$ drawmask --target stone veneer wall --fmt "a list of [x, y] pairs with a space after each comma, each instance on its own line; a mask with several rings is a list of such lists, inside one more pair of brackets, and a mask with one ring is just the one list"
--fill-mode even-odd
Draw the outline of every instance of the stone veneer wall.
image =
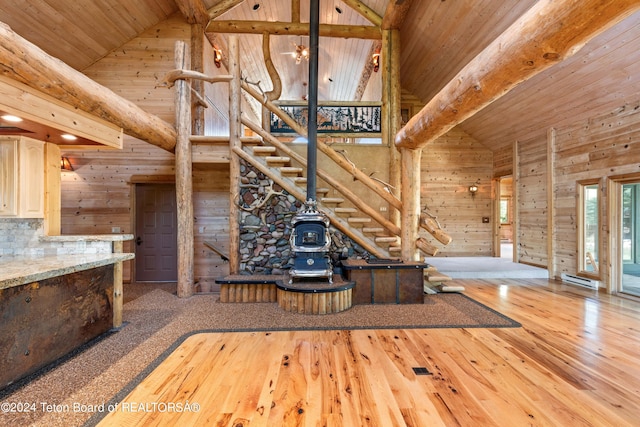
[[[291, 233], [291, 219], [303, 205], [296, 198], [250, 165], [241, 160], [240, 206], [242, 210], [240, 221], [240, 273], [248, 275], [257, 274], [282, 274], [293, 265], [293, 254], [290, 248], [289, 240]], [[367, 258], [370, 254], [342, 233], [330, 226], [331, 242], [330, 254], [335, 267], [339, 260], [349, 257]], [[280, 194], [269, 195], [269, 189]]]
[[3, 237], [0, 240], [0, 256], [4, 255], [11, 256], [35, 256], [50, 255], [83, 254], [112, 253], [112, 243], [108, 241], [84, 241], [62, 242], [48, 242], [43, 240], [44, 234], [44, 223], [43, 219], [38, 219], [8, 218], [6, 219], [0, 219], [0, 235]]

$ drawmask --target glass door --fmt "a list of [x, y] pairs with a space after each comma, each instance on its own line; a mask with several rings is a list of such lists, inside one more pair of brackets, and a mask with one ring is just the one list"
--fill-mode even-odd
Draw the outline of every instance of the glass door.
[[640, 210], [640, 183], [636, 182], [622, 185], [621, 237], [622, 247], [622, 283], [621, 290], [622, 292], [640, 296], [640, 224], [638, 223]]

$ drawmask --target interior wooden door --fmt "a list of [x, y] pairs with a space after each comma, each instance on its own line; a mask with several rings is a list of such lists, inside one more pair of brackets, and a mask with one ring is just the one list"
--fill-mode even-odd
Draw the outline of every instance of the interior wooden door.
[[136, 184], [135, 199], [136, 238], [135, 236], [135, 281], [140, 282], [177, 282], [177, 217], [175, 184]]

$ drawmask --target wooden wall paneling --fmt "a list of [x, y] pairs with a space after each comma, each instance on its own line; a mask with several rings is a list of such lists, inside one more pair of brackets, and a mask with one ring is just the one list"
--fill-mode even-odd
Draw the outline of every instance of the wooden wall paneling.
[[[482, 217], [491, 218], [493, 197], [491, 186], [493, 155], [491, 151], [457, 127], [431, 144], [423, 150], [421, 165], [421, 209], [428, 208], [428, 212], [436, 216], [444, 231], [452, 237], [452, 242], [445, 247], [434, 241], [430, 235], [422, 234], [428, 241], [433, 242], [440, 250], [438, 255], [449, 256], [492, 256], [492, 223], [482, 223]], [[480, 189], [473, 198], [468, 191], [469, 186], [477, 182]]]
[[[556, 263], [557, 268], [556, 275], [563, 273], [577, 274], [576, 201], [576, 182], [582, 180], [599, 179], [603, 187], [601, 204], [603, 223], [601, 227], [601, 244], [600, 265], [607, 266], [615, 264], [615, 260], [609, 258], [614, 251], [604, 237], [612, 232], [608, 228], [610, 221], [609, 216], [617, 215], [617, 207], [610, 204], [607, 177], [623, 174], [637, 172], [639, 164], [630, 162], [630, 159], [638, 158], [637, 149], [640, 138], [640, 113], [638, 108], [639, 102], [625, 104], [606, 114], [597, 115], [556, 129], [556, 140], [554, 156], [555, 202]], [[610, 288], [609, 275], [605, 273], [604, 285]]]
[[545, 268], [547, 264], [547, 241], [548, 237], [547, 216], [548, 201], [547, 196], [547, 142], [546, 137], [527, 141], [518, 141], [519, 176], [516, 182], [518, 189], [518, 219], [519, 261], [525, 263]]
[[556, 133], [555, 129], [550, 128], [547, 133], [547, 185], [547, 267], [550, 279], [556, 277], [556, 257], [555, 250], [556, 246], [555, 219], [555, 159]]

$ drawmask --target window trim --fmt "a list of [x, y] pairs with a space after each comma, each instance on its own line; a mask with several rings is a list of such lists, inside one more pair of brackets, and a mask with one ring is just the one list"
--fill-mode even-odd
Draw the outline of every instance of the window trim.
[[[576, 182], [577, 204], [576, 228], [577, 238], [577, 275], [597, 280], [601, 280], [602, 276], [603, 226], [602, 222], [603, 218], [603, 196], [602, 191], [604, 187], [600, 179], [589, 179], [587, 180], [580, 180]], [[585, 188], [591, 186], [597, 185], [598, 196], [597, 203], [598, 233], [596, 246], [598, 251], [597, 262], [597, 272], [585, 271], [586, 263], [586, 254], [584, 246], [584, 233], [585, 211], [584, 207], [585, 201]]]

